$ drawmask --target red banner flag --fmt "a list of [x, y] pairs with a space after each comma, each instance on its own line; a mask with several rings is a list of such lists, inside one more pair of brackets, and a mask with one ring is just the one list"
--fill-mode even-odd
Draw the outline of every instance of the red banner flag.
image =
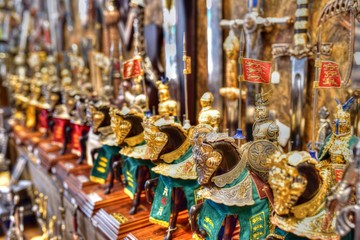
[[252, 59], [243, 58], [243, 69], [244, 81], [246, 81], [254, 83], [263, 83], [267, 84], [270, 83], [271, 77], [271, 73], [272, 63], [267, 61], [263, 61]]
[[339, 88], [341, 85], [341, 79], [338, 65], [336, 62], [328, 61], [321, 61], [320, 75], [319, 80], [317, 86], [319, 88]]
[[142, 75], [143, 73], [141, 65], [141, 61], [142, 61], [141, 57], [137, 56], [137, 57], [131, 59], [124, 62], [123, 65], [123, 79], [127, 79], [136, 77]]

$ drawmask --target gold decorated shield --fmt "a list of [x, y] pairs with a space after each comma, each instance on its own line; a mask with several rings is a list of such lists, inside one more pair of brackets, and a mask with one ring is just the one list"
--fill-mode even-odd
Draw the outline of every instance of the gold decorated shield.
[[277, 146], [272, 142], [267, 140], [258, 140], [249, 144], [247, 151], [243, 154], [245, 159], [253, 170], [260, 173], [266, 173], [270, 170], [270, 166], [267, 162], [267, 158], [274, 154], [275, 152], [279, 150]]

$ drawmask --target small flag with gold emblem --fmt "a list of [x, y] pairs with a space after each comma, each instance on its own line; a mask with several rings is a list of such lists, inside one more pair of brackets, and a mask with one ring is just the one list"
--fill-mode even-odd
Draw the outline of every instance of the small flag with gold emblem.
[[186, 74], [191, 74], [191, 57], [189, 56], [184, 55], [183, 58], [184, 64], [184, 68], [183, 73]]
[[142, 60], [141, 57], [137, 56], [137, 57], [131, 59], [124, 62], [123, 65], [123, 79], [127, 79], [132, 78], [139, 76], [143, 74], [143, 71], [141, 65]]
[[341, 87], [341, 79], [338, 65], [336, 62], [328, 61], [321, 61], [320, 68], [320, 74], [318, 83], [316, 85], [317, 88], [337, 88]]
[[267, 61], [262, 61], [254, 59], [243, 58], [243, 73], [244, 81], [246, 81], [254, 83], [262, 83], [269, 84], [269, 82], [270, 84], [272, 63]]

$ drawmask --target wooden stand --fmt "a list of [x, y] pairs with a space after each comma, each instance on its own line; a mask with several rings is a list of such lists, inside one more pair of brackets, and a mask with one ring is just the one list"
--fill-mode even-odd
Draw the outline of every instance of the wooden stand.
[[63, 155], [60, 154], [61, 148], [59, 145], [52, 142], [41, 142], [38, 148], [34, 151], [35, 153], [39, 158], [42, 165], [43, 166], [49, 171], [50, 171], [53, 166], [55, 166], [56, 163], [60, 161], [64, 161], [77, 159], [79, 157], [75, 154], [71, 153], [67, 153]]
[[[135, 230], [128, 234], [123, 238], [121, 239], [132, 240], [139, 240], [146, 239], [159, 240], [163, 240], [167, 233], [168, 228], [166, 228], [162, 226], [154, 224], [151, 225], [145, 228]], [[174, 231], [172, 235], [173, 239], [192, 239], [192, 234], [190, 225], [188, 219], [188, 214], [187, 210], [180, 212], [178, 216], [177, 227], [176, 231]]]
[[[74, 193], [74, 197], [78, 205], [81, 210], [87, 217], [91, 218], [99, 209], [115, 205], [117, 205], [122, 201], [129, 199], [129, 197], [124, 193], [122, 185], [120, 183], [116, 182], [113, 189], [114, 189], [113, 193], [106, 195], [104, 192], [108, 184], [99, 185], [101, 184], [95, 184], [86, 186], [82, 184], [82, 190]], [[70, 186], [75, 187], [75, 184], [70, 183], [69, 188]], [[77, 191], [74, 189], [70, 191]]]
[[[135, 215], [130, 215], [129, 210], [132, 206], [132, 200], [129, 198], [120, 201], [115, 205], [105, 207], [96, 212], [92, 219], [92, 223], [98, 229], [106, 236], [110, 239], [123, 239], [130, 232], [149, 227], [152, 225], [149, 221], [149, 216], [151, 208], [150, 204], [140, 205], [138, 211]], [[145, 194], [141, 197], [145, 198]]]
[[49, 137], [44, 137], [44, 133], [40, 132], [41, 134], [41, 136], [34, 136], [29, 138], [25, 140], [25, 145], [26, 145], [28, 150], [32, 152], [38, 147], [40, 143], [51, 142], [51, 138]]
[[14, 125], [13, 128], [13, 137], [17, 145], [24, 145], [26, 142], [26, 140], [31, 138], [38, 137], [40, 138], [42, 135], [42, 133], [36, 131], [34, 132], [27, 128], [23, 126], [19, 125]]
[[74, 171], [65, 177], [63, 181], [64, 183], [64, 188], [66, 189], [74, 196], [87, 187], [93, 186], [98, 184], [91, 182], [89, 177], [90, 175], [90, 171], [86, 169], [76, 169], [78, 170]]
[[77, 162], [79, 157], [76, 154], [76, 158], [67, 160], [62, 160], [58, 161], [56, 165], [52, 167], [51, 171], [59, 180], [64, 181], [64, 180], [69, 174], [73, 173], [77, 173], [78, 171], [82, 171], [90, 173], [91, 169], [91, 166], [85, 163], [81, 164], [78, 164]]

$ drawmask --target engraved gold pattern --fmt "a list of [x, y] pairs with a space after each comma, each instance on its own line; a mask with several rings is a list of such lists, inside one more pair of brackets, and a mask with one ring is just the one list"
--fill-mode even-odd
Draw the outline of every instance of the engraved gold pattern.
[[187, 180], [194, 180], [198, 178], [196, 171], [196, 165], [194, 161], [193, 156], [190, 156], [189, 158], [180, 163], [176, 164], [171, 164], [161, 163], [156, 166], [152, 168], [152, 171], [158, 174], [166, 176], [171, 176], [169, 177]]
[[240, 207], [245, 206], [250, 206], [254, 204], [252, 196], [252, 180], [249, 174], [243, 180], [234, 186], [227, 188], [219, 188], [215, 187], [211, 188], [205, 188], [197, 193], [203, 197], [211, 200], [217, 203], [220, 203], [229, 206], [236, 206]]

